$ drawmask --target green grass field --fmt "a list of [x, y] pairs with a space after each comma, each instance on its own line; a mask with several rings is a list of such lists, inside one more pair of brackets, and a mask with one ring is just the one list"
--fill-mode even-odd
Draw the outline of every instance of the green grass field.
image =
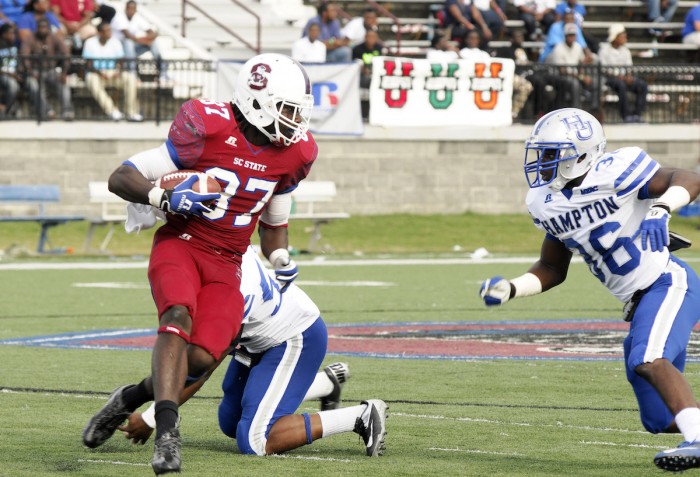
[[[183, 409], [183, 472], [190, 475], [307, 476], [363, 475], [384, 476], [586, 476], [605, 477], [661, 475], [651, 462], [654, 454], [683, 440], [677, 436], [653, 436], [643, 431], [621, 361], [477, 360], [465, 361], [372, 358], [328, 354], [325, 362], [348, 361], [353, 374], [342, 396], [347, 405], [369, 398], [382, 398], [390, 404], [386, 456], [366, 459], [357, 434], [337, 435], [278, 457], [261, 458], [239, 455], [235, 443], [219, 432], [216, 414], [223, 372], [217, 373]], [[300, 256], [300, 283], [319, 306], [327, 324], [578, 319], [618, 319], [621, 307], [580, 263], [573, 264], [566, 284], [543, 295], [511, 302], [499, 309], [485, 309], [477, 294], [480, 279], [497, 274], [511, 277], [527, 269], [526, 264], [438, 264], [427, 261], [413, 265], [354, 265], [352, 255], [383, 257], [462, 257], [480, 245], [501, 256], [509, 254], [536, 257], [541, 237], [525, 216], [490, 217], [471, 215], [440, 217], [358, 217], [324, 226], [324, 243], [328, 252], [323, 258], [346, 258], [344, 266], [315, 266], [318, 255]], [[149, 476], [152, 445], [132, 446], [120, 434], [95, 451], [82, 447], [80, 430], [117, 385], [138, 380], [150, 371], [150, 352], [40, 348], [0, 345], [0, 476]], [[69, 263], [86, 260], [76, 252], [75, 257], [7, 258], [0, 261], [0, 340], [104, 329], [154, 327], [156, 323], [144, 269], [105, 269], [29, 270], [3, 269], [1, 265], [61, 261]], [[118, 233], [109, 247], [116, 256], [87, 258], [107, 264], [142, 259], [149, 249], [148, 236], [128, 237]], [[0, 249], [33, 247], [39, 232], [28, 224], [0, 226]], [[86, 229], [71, 225], [52, 230], [53, 245], [81, 246]], [[672, 228], [700, 243], [695, 221], [673, 218]], [[75, 283], [128, 282], [140, 288], [86, 288]], [[371, 287], [332, 286], [333, 282], [382, 281], [391, 285]], [[302, 248], [308, 239], [301, 223], [292, 230], [292, 243]], [[692, 362], [686, 372], [695, 388], [700, 389], [700, 367]], [[679, 254], [697, 264], [694, 249]], [[304, 403], [303, 411], [317, 410], [317, 403]]]

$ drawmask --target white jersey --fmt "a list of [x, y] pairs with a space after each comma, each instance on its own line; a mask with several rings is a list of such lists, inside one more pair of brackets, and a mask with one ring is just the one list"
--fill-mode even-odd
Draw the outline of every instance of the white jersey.
[[242, 261], [242, 271], [241, 292], [245, 300], [244, 323], [240, 344], [253, 353], [258, 353], [280, 344], [303, 332], [319, 318], [320, 311], [313, 301], [296, 285], [290, 284], [282, 294], [273, 272], [268, 271], [252, 247], [248, 247]]
[[580, 186], [556, 192], [547, 187], [534, 188], [529, 191], [525, 201], [536, 226], [563, 243], [567, 248], [583, 257], [593, 274], [620, 300], [627, 301], [635, 291], [649, 287], [664, 271], [670, 256], [667, 248], [660, 252], [651, 252], [649, 245], [645, 251], [641, 248], [640, 226], [654, 200], [646, 198], [646, 185], [660, 167], [645, 151], [636, 147], [627, 147], [604, 155], [594, 163]]

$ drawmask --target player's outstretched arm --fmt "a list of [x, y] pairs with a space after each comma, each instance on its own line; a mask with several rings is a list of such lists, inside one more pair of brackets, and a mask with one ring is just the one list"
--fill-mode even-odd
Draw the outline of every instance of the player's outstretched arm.
[[562, 283], [566, 278], [572, 254], [561, 242], [549, 238], [545, 238], [542, 245], [540, 258], [525, 274], [510, 280], [505, 279], [499, 276], [493, 277], [483, 281], [480, 290], [480, 295], [487, 306], [501, 305], [513, 298], [533, 295], [541, 293]]
[[652, 204], [645, 218], [640, 225], [641, 244], [643, 250], [650, 248], [652, 252], [662, 251], [670, 244], [670, 240], [668, 224], [671, 217], [671, 212], [695, 200], [700, 192], [700, 174], [688, 170], [671, 168], [660, 168], [649, 182], [646, 189], [648, 198], [657, 198], [656, 202]]

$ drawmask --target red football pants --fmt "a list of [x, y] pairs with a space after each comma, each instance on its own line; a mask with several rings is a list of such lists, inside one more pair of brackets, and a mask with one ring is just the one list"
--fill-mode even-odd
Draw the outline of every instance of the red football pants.
[[213, 250], [199, 248], [161, 228], [155, 236], [150, 259], [148, 275], [154, 300], [157, 307], [159, 317], [174, 305], [186, 306], [192, 319], [191, 343], [204, 349], [218, 360], [224, 350], [229, 346], [240, 330], [243, 316], [243, 298], [240, 292], [241, 274], [241, 257], [237, 255], [231, 256], [220, 255]]

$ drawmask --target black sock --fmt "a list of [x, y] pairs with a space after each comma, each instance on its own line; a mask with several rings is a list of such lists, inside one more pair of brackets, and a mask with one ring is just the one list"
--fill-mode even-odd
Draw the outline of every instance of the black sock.
[[149, 378], [146, 378], [138, 384], [125, 389], [122, 395], [125, 404], [129, 410], [133, 411], [135, 410], [145, 403], [154, 400], [153, 392], [148, 389], [146, 382]]
[[163, 433], [171, 431], [171, 430], [176, 427], [178, 418], [178, 406], [175, 402], [168, 400], [155, 402], [156, 437], [156, 439], [160, 438]]

